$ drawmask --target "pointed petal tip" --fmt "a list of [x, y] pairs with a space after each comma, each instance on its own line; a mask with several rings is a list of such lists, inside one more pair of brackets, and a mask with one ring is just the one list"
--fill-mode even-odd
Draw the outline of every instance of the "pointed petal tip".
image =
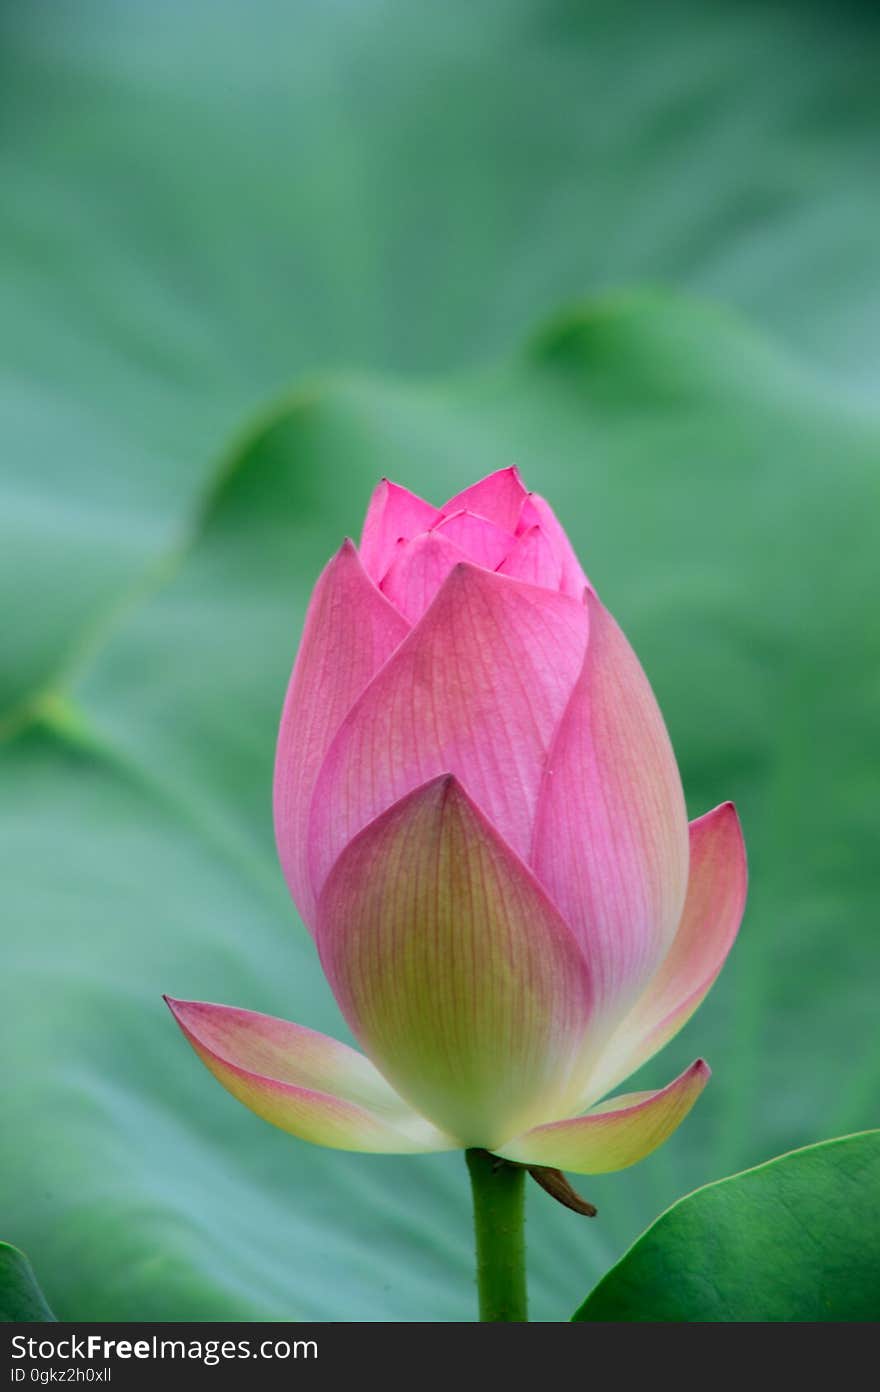
[[162, 997], [172, 1014], [176, 1022], [185, 1033], [195, 1033], [198, 1020], [206, 1016], [217, 1015], [227, 1012], [231, 1015], [236, 1013], [235, 1008], [217, 1005], [210, 1002], [199, 1001], [175, 998], [163, 993]]
[[601, 1109], [611, 1108], [613, 1102], [618, 1101], [624, 1105], [614, 1109], [617, 1114], [646, 1108], [652, 1104], [657, 1097], [693, 1090], [695, 1096], [705, 1087], [712, 1075], [712, 1069], [704, 1058], [698, 1057], [671, 1082], [661, 1089], [646, 1095], [641, 1093], [631, 1094], [632, 1101], [627, 1103], [625, 1097], [611, 1098], [593, 1107], [585, 1115], [592, 1112], [598, 1115]]
[[527, 493], [515, 465], [508, 465], [494, 471], [447, 499], [441, 510], [446, 515], [464, 508], [475, 511], [480, 515], [513, 532], [520, 509]]
[[624, 1169], [647, 1157], [668, 1139], [685, 1119], [708, 1082], [711, 1072], [705, 1060], [697, 1059], [665, 1088], [610, 1098], [581, 1115], [539, 1126], [515, 1138], [496, 1150], [502, 1157], [526, 1164], [540, 1164], [575, 1173], [601, 1173]]
[[717, 834], [726, 834], [732, 837], [732, 844], [741, 859], [743, 875], [747, 878], [747, 854], [741, 818], [733, 800], [728, 799], [694, 819], [689, 823], [691, 838], [701, 833], [713, 831]]
[[364, 519], [359, 549], [363, 565], [370, 577], [378, 584], [386, 572], [398, 540], [402, 537], [408, 540], [420, 532], [428, 529], [439, 515], [438, 510], [409, 490], [384, 478], [373, 489]]
[[346, 536], [328, 559], [324, 569], [324, 573], [333, 571], [343, 564], [353, 562], [362, 569], [362, 563], [358, 547], [351, 537]]
[[[522, 485], [522, 478], [517, 464], [512, 463], [508, 465], [500, 466], [483, 476], [470, 486], [472, 488], [485, 484], [490, 480], [499, 480], [503, 478], [508, 477]], [[528, 493], [528, 490], [523, 486], [523, 491]]]
[[519, 467], [515, 462], [503, 467], [496, 472], [499, 474], [505, 474], [522, 487], [524, 494], [529, 492], [524, 483]]
[[[712, 1075], [712, 1069], [706, 1059], [699, 1056], [680, 1076], [680, 1081], [698, 1081], [703, 1087], [708, 1082]], [[676, 1082], [668, 1085], [670, 1089], [676, 1086]]]

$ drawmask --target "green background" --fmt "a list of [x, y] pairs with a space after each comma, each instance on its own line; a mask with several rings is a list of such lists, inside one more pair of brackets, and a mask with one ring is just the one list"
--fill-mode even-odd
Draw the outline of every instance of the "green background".
[[604, 599], [625, 626], [653, 680], [677, 748], [692, 816], [731, 796], [742, 813], [753, 879], [743, 935], [711, 999], [640, 1080], [661, 1085], [700, 1052], [716, 1070], [710, 1088], [675, 1139], [636, 1170], [583, 1183], [601, 1216], [581, 1222], [535, 1189], [528, 1203], [534, 1317], [563, 1319], [658, 1211], [692, 1187], [797, 1145], [877, 1123], [880, 1092], [876, 714], [880, 685], [876, 544], [880, 443], [880, 182], [876, 177], [880, 16], [870, 4], [690, 2], [227, 3], [33, 2], [0, 10], [0, 596], [0, 884], [3, 904], [1, 1234], [27, 1252], [58, 1318], [468, 1319], [474, 1308], [466, 1170], [460, 1156], [392, 1160], [315, 1150], [263, 1125], [225, 1096], [184, 1046], [159, 993], [227, 1001], [343, 1034], [338, 1014], [277, 870], [270, 825], [270, 781], [276, 722], [310, 587], [321, 563], [359, 523], [373, 482], [384, 473], [436, 500], [511, 460], [555, 505]]

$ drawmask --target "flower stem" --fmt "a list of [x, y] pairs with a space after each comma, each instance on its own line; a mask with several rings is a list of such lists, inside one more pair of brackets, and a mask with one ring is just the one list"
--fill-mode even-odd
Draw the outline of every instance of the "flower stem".
[[480, 1322], [522, 1322], [528, 1320], [527, 1303], [524, 1225], [525, 1207], [525, 1169], [500, 1160], [485, 1150], [473, 1148], [465, 1152], [472, 1187]]

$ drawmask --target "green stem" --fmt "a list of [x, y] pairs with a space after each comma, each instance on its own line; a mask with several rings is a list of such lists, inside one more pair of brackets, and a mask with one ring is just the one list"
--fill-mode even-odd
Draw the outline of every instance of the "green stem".
[[522, 1322], [528, 1319], [527, 1306], [524, 1221], [526, 1169], [498, 1159], [483, 1149], [467, 1149], [466, 1155], [473, 1195], [479, 1311], [480, 1320], [486, 1322]]

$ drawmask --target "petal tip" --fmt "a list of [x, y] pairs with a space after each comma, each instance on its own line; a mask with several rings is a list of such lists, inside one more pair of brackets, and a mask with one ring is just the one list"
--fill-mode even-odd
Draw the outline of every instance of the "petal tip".
[[188, 1028], [187, 1021], [193, 1014], [197, 1012], [199, 1003], [175, 998], [163, 993], [162, 998], [169, 1009], [176, 1022], [185, 1030]]

